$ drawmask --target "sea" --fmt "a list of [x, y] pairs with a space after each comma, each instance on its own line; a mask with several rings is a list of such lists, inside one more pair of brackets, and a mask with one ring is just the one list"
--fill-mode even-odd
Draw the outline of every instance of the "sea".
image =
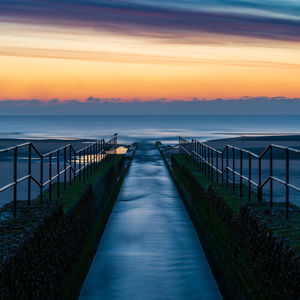
[[0, 116], [0, 138], [18, 138], [23, 139], [57, 138], [86, 139], [108, 138], [118, 132], [120, 142], [125, 143], [144, 140], [149, 142], [159, 140], [169, 143], [176, 143], [179, 136], [198, 138], [202, 140], [218, 139], [228, 137], [235, 137], [243, 135], [264, 135], [280, 133], [283, 134], [296, 134], [300, 133], [300, 115], [186, 115], [118, 115], [78, 116], [62, 115], [56, 116], [45, 115], [19, 116]]
[[[140, 142], [155, 143], [155, 141], [161, 141], [166, 144], [178, 144], [178, 137], [195, 138], [204, 141], [208, 140], [249, 135], [300, 134], [300, 116], [296, 115], [196, 115], [126, 115], [73, 116], [67, 115], [21, 116], [0, 116], [0, 139], [56, 139], [97, 139], [102, 138], [109, 139], [113, 134], [118, 133], [118, 143], [129, 144], [133, 142]], [[0, 188], [13, 181], [13, 156], [9, 157], [0, 155]], [[300, 160], [291, 162], [291, 182], [299, 187], [300, 180]], [[25, 176], [27, 171], [28, 165], [27, 157], [21, 157], [18, 161], [18, 177]], [[0, 192], [0, 207], [12, 200], [13, 189], [11, 188], [4, 192]], [[22, 200], [27, 198], [27, 182], [18, 183], [18, 199]], [[281, 179], [285, 180], [285, 168], [282, 160], [278, 160], [278, 164], [274, 167], [274, 171]], [[40, 170], [39, 159], [32, 161], [32, 173], [38, 179]], [[275, 201], [282, 201], [285, 191], [283, 186], [277, 186]], [[36, 197], [39, 191], [38, 186], [33, 185], [32, 198]], [[300, 206], [300, 194], [293, 195], [294, 203]], [[253, 178], [257, 180], [259, 166], [255, 165], [253, 171]], [[263, 168], [264, 177], [268, 175], [268, 165]], [[44, 172], [48, 172], [45, 168]]]

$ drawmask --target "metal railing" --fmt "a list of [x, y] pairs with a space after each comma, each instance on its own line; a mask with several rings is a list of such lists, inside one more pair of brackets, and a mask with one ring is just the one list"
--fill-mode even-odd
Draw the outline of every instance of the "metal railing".
[[[29, 142], [0, 150], [0, 153], [12, 153], [13, 159], [13, 181], [0, 188], [0, 193], [13, 188], [13, 217], [17, 217], [18, 185], [23, 182], [27, 182], [27, 202], [30, 206], [32, 199], [32, 183], [36, 184], [39, 189], [39, 199], [43, 199], [46, 187], [48, 187], [47, 194], [49, 200], [53, 200], [53, 184], [56, 183], [56, 196], [60, 197], [61, 188], [65, 191], [67, 188], [67, 183], [71, 185], [73, 181], [85, 182], [87, 178], [94, 173], [103, 159], [108, 155], [114, 153], [117, 147], [117, 133], [110, 140], [106, 141], [102, 139], [95, 142], [82, 149], [76, 151], [71, 143], [42, 155], [34, 143]], [[27, 148], [27, 157], [28, 161], [27, 168], [27, 175], [20, 177], [18, 175], [18, 165], [20, 149]], [[39, 174], [38, 178], [32, 174], [32, 165], [33, 159], [39, 159]]]
[[[273, 208], [273, 196], [274, 194], [273, 183], [276, 182], [285, 187], [285, 217], [289, 220], [290, 194], [290, 189], [300, 193], [300, 188], [290, 182], [290, 158], [291, 154], [299, 156], [300, 151], [292, 148], [271, 144], [266, 147], [259, 155], [247, 150], [229, 145], [226, 145], [222, 151], [220, 151], [200, 141], [195, 140], [189, 141], [183, 137], [179, 137], [179, 151], [180, 153], [189, 155], [200, 168], [203, 173], [214, 182], [228, 185], [232, 183], [232, 191], [236, 193], [237, 185], [239, 185], [239, 198], [244, 197], [245, 186], [243, 182], [247, 182], [247, 195], [248, 201], [252, 201], [253, 194], [252, 190], [256, 188], [256, 193], [257, 201], [262, 202], [263, 198], [263, 188], [269, 183], [270, 190], [269, 197], [269, 207]], [[274, 176], [273, 171], [274, 160], [273, 153], [275, 149], [283, 152], [285, 164], [285, 179]], [[264, 180], [262, 180], [262, 161], [268, 153], [268, 158], [269, 170], [268, 174]], [[257, 159], [258, 167], [258, 178], [255, 182], [253, 178], [253, 161]], [[247, 163], [245, 166], [245, 159]]]

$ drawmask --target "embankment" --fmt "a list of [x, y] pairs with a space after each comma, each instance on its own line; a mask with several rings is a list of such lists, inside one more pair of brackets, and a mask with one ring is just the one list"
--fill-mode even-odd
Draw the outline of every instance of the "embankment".
[[[29, 208], [23, 201], [18, 202], [19, 214], [17, 218], [0, 222], [0, 299], [54, 299], [75, 297], [87, 271], [93, 254], [92, 248], [98, 243], [113, 205], [114, 197], [130, 164], [132, 156], [127, 158], [123, 155], [112, 156], [103, 162], [99, 169], [83, 183], [74, 182], [59, 198], [52, 201], [46, 201], [34, 200]], [[76, 283], [80, 286], [70, 287], [70, 283], [75, 283], [72, 276], [79, 261], [81, 261], [81, 271], [78, 275]], [[87, 243], [91, 244], [87, 256], [82, 260], [83, 253]], [[11, 209], [11, 204], [7, 204], [1, 211]], [[98, 226], [96, 234], [93, 230], [96, 222]], [[95, 239], [90, 239], [91, 232], [95, 235]]]
[[[192, 160], [182, 155], [172, 155], [171, 162], [166, 158], [163, 147], [158, 142], [158, 146], [173, 179], [189, 213], [196, 229], [200, 240], [220, 289], [225, 299], [299, 299], [300, 289], [299, 243], [292, 243], [282, 232], [288, 231], [293, 232], [297, 231], [299, 237], [299, 228], [294, 228], [295, 224], [285, 224], [275, 215], [271, 215], [265, 204], [259, 206], [255, 203], [241, 202], [238, 197], [232, 194], [230, 188], [213, 184], [202, 174]], [[280, 228], [282, 234], [277, 234]]]

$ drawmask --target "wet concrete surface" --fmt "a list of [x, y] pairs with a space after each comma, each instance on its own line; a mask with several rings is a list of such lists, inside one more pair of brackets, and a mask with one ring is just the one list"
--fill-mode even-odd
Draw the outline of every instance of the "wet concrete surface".
[[141, 144], [137, 152], [126, 177], [98, 248], [89, 272], [83, 285], [79, 299], [84, 300], [89, 299], [218, 299], [222, 298], [199, 241], [196, 233], [180, 197], [154, 144]]

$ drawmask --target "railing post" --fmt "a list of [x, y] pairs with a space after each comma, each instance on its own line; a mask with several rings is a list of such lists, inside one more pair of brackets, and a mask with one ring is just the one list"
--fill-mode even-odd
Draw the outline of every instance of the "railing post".
[[106, 143], [104, 139], [103, 140], [103, 158], [106, 158]]
[[60, 178], [59, 171], [60, 173], [59, 160], [60, 156], [59, 153], [59, 149], [57, 152], [57, 198], [59, 198], [60, 194]]
[[196, 153], [196, 163], [198, 167], [199, 165], [199, 157], [198, 153], [199, 155], [198, 151], [199, 147], [199, 143], [196, 139], [196, 146], [195, 144], [196, 148], [196, 151], [195, 149]]
[[210, 177], [210, 171], [211, 173], [210, 164], [210, 151], [209, 147], [205, 147], [207, 148], [207, 165], [208, 169], [207, 170], [207, 175], [209, 179]]
[[64, 155], [63, 153], [64, 157], [64, 191], [66, 191], [66, 186], [67, 176], [67, 172], [66, 174], [67, 170], [67, 166], [66, 155], [66, 147], [64, 147]]
[[261, 183], [262, 179], [262, 171], [261, 162], [262, 158], [260, 155], [258, 159], [259, 165], [259, 172], [258, 177], [259, 175], [258, 191], [257, 195], [259, 203], [260, 202], [262, 201], [262, 189], [261, 185], [262, 181]]
[[41, 159], [40, 174], [40, 199], [43, 200], [43, 187], [44, 183], [43, 180], [44, 164], [44, 160], [42, 155], [40, 158]]
[[92, 159], [94, 159], [93, 163], [94, 169], [94, 173], [96, 171], [96, 167], [97, 157], [97, 144], [98, 143], [94, 144], [93, 148], [94, 154], [94, 158]]
[[227, 172], [225, 173], [227, 173], [226, 184], [228, 187], [229, 183], [229, 169], [228, 171], [229, 163], [229, 152], [228, 154], [229, 150], [229, 148], [230, 147], [226, 146], [226, 168]]
[[252, 173], [251, 175], [252, 171], [251, 173], [252, 169], [251, 171], [252, 166], [251, 161], [251, 155], [249, 152], [249, 173], [248, 177], [249, 175], [248, 186], [248, 201], [251, 201], [251, 177]]
[[274, 207], [273, 206], [273, 177], [272, 179], [273, 173], [273, 148], [274, 147], [270, 146], [270, 208]]
[[69, 183], [71, 186], [72, 182], [72, 150], [70, 145], [69, 148], [69, 167], [70, 165], [69, 174]]
[[224, 151], [222, 151], [221, 157], [222, 161], [221, 162], [222, 176], [222, 184], [224, 184]]
[[99, 154], [99, 145], [97, 141], [96, 146], [96, 156], [95, 160], [96, 166], [96, 170], [98, 168]]
[[90, 168], [91, 149], [90, 145], [87, 149], [87, 177], [88, 179], [91, 171]]
[[103, 147], [104, 149], [103, 144], [103, 140], [102, 138], [100, 145], [101, 150], [100, 161], [101, 165], [102, 164], [103, 158]]
[[50, 153], [49, 158], [49, 199], [51, 202], [52, 198], [52, 153]]
[[198, 140], [198, 151], [197, 149], [198, 157], [198, 163], [200, 169], [201, 167], [201, 144]]
[[243, 173], [243, 152], [244, 151], [240, 150], [240, 198], [244, 197], [243, 196], [243, 177], [242, 179]]
[[74, 173], [73, 178], [74, 176], [74, 181], [76, 181], [76, 171], [77, 167], [76, 169], [77, 159], [77, 154], [75, 151], [73, 155], [74, 164], [74, 168], [73, 173]]
[[218, 152], [216, 152], [216, 170], [217, 168], [216, 175], [216, 181], [218, 185], [219, 182], [219, 161]]
[[286, 218], [288, 221], [289, 217], [289, 150], [290, 149], [286, 148]]
[[91, 174], [95, 173], [94, 172], [94, 145], [91, 145], [91, 161], [90, 159], [91, 167]]
[[89, 147], [87, 147], [86, 152], [86, 179], [90, 178], [89, 177]]
[[90, 168], [90, 175], [94, 174], [93, 173], [93, 145], [91, 145], [90, 148], [90, 156], [89, 160]]
[[85, 171], [86, 179], [88, 179], [88, 146], [85, 151]]
[[198, 141], [194, 140], [194, 155], [195, 159], [194, 159], [197, 166], [198, 159], [197, 154], [196, 156], [197, 150], [197, 142]]
[[233, 171], [233, 182], [232, 191], [235, 192], [235, 148], [232, 148], [233, 162], [233, 169], [232, 167]]
[[80, 183], [82, 179], [81, 177], [82, 169], [81, 171], [82, 166], [81, 165], [82, 156], [81, 153], [83, 152], [79, 151], [81, 152], [78, 152], [79, 162], [79, 179]]
[[101, 140], [98, 144], [98, 167], [101, 162]]
[[212, 182], [214, 182], [214, 158], [213, 160], [214, 152], [212, 148], [211, 149], [211, 174]]
[[28, 148], [28, 179], [28, 189], [27, 193], [28, 195], [27, 200], [29, 206], [31, 203], [31, 184], [32, 168], [32, 148], [31, 143], [29, 143]]
[[203, 150], [203, 145], [204, 144], [200, 143], [200, 153], [201, 157], [200, 162], [200, 168], [202, 173], [204, 173], [204, 168], [203, 153], [204, 153]]
[[13, 217], [16, 218], [17, 214], [17, 161], [18, 149], [16, 146], [14, 149], [14, 176], [13, 174], [14, 179], [14, 183], [13, 198]]
[[206, 174], [205, 173], [205, 157], [204, 146], [205, 145], [201, 144], [201, 154], [202, 160], [201, 158], [202, 169], [202, 173]]
[[86, 172], [86, 165], [85, 163], [86, 159], [85, 154], [86, 152], [84, 148], [83, 153], [83, 182], [85, 182]]
[[204, 151], [204, 174], [206, 177], [207, 173], [207, 156], [206, 149], [206, 145], [203, 145]]

